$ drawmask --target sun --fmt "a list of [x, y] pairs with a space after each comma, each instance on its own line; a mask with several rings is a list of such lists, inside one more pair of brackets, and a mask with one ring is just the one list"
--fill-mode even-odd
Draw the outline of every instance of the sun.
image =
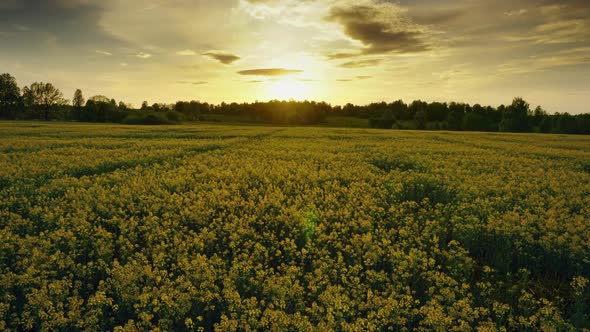
[[309, 99], [310, 95], [310, 88], [307, 82], [302, 81], [296, 78], [290, 77], [284, 77], [274, 80], [270, 80], [265, 83], [265, 90], [266, 98], [270, 99], [285, 100], [302, 100]]

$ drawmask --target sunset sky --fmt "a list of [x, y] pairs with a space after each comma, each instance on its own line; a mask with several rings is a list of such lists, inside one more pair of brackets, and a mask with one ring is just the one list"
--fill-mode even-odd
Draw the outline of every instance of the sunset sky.
[[590, 112], [590, 0], [460, 0], [452, 1], [430, 0], [210, 0], [0, 0], [0, 72], [8, 72], [15, 76], [21, 86], [36, 81], [53, 82], [70, 100], [76, 88], [82, 88], [85, 97], [101, 94], [139, 106], [142, 101], [171, 103], [180, 100], [201, 100], [215, 103], [294, 98], [326, 101], [335, 104], [398, 100], [455, 101], [496, 105], [510, 102], [513, 97], [522, 96], [534, 106], [540, 104], [547, 110], [573, 113]]

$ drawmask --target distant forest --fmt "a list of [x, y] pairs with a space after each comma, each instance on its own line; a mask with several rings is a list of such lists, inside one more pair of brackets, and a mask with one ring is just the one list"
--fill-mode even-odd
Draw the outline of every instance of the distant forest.
[[325, 102], [301, 101], [277, 101], [246, 103], [223, 103], [216, 105], [198, 101], [180, 101], [174, 104], [168, 104], [143, 102], [139, 110], [126, 103], [100, 95], [85, 99], [81, 90], [76, 90], [71, 101], [67, 100], [61, 91], [50, 83], [34, 83], [21, 89], [18, 85], [15, 78], [9, 74], [1, 74], [0, 79], [0, 119], [11, 120], [49, 120], [92, 122], [104, 122], [134, 124], [173, 124], [185, 121], [217, 121], [258, 123], [282, 125], [322, 125], [331, 117], [346, 117], [366, 120], [367, 126], [373, 128], [390, 129], [449, 130], [482, 131], [557, 133], [564, 134], [590, 134], [590, 114], [572, 115], [568, 113], [559, 113], [549, 114], [539, 106], [534, 109], [522, 98], [515, 98], [510, 105], [501, 105], [497, 107], [460, 103], [426, 102], [417, 100], [407, 104], [400, 100], [389, 103], [383, 102], [360, 106], [349, 104], [342, 106], [334, 106]]

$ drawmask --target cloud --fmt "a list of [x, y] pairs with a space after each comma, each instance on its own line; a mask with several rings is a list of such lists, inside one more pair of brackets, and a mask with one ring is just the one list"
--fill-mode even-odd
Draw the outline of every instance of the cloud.
[[585, 5], [572, 1], [568, 4], [550, 4], [526, 10], [527, 17], [523, 18], [519, 17], [517, 20], [523, 22], [524, 26], [518, 30], [503, 34], [498, 39], [504, 41], [535, 45], [579, 44], [590, 42], [590, 3]]
[[346, 68], [358, 68], [374, 66], [378, 65], [384, 60], [380, 59], [364, 59], [366, 60], [347, 61], [349, 62], [342, 63], [338, 65], [339, 67]]
[[529, 12], [528, 11], [527, 9], [519, 9], [517, 10], [511, 10], [504, 13], [505, 16], [512, 17], [516, 17], [524, 15]]
[[[424, 39], [424, 33], [420, 29], [405, 18], [404, 12], [399, 6], [391, 4], [383, 4], [379, 6], [375, 5], [357, 5], [345, 7], [331, 7], [330, 14], [326, 17], [326, 21], [335, 22], [341, 25], [345, 34], [352, 39], [361, 43], [365, 47], [360, 50], [360, 54], [410, 53], [427, 51], [430, 48]], [[347, 56], [351, 54], [340, 54], [337, 56]]]
[[101, 24], [101, 19], [105, 12], [110, 1], [76, 0], [2, 0], [0, 7], [0, 31], [16, 33], [15, 37], [3, 42], [3, 53], [10, 51], [11, 53], [20, 52], [26, 53], [30, 50], [45, 46], [44, 41], [51, 40], [51, 45], [64, 48], [85, 47], [107, 47], [128, 46], [124, 42], [107, 32]]
[[95, 50], [95, 53], [107, 56], [112, 56], [112, 53], [111, 53], [107, 51], [99, 50]]
[[197, 54], [193, 51], [188, 49], [186, 50], [177, 51], [176, 54], [182, 56], [193, 56]]
[[245, 0], [248, 2], [254, 4], [270, 4], [280, 2], [276, 0]]
[[327, 58], [330, 60], [336, 60], [349, 58], [354, 57], [359, 55], [359, 53], [348, 53], [342, 52], [344, 53], [334, 53], [326, 55], [326, 59]]
[[193, 85], [204, 85], [209, 83], [206, 81], [177, 81], [176, 83], [180, 84]]
[[140, 52], [136, 54], [136, 57], [143, 59], [147, 59], [151, 57], [152, 57], [152, 55], [148, 53], [142, 52]]
[[218, 61], [223, 64], [230, 64], [237, 61], [241, 59], [239, 56], [228, 53], [222, 52], [212, 51], [209, 51], [202, 54]]
[[336, 79], [337, 82], [351, 82], [357, 80], [363, 80], [368, 79], [373, 77], [371, 76], [364, 75], [360, 75], [352, 78], [346, 78]]
[[498, 66], [498, 70], [499, 74], [522, 74], [531, 72], [542, 71], [565, 66], [590, 65], [590, 47], [580, 47], [561, 51], [550, 54], [545, 54], [538, 56], [531, 56], [526, 59], [511, 60]]
[[242, 75], [261, 76], [270, 76], [268, 77], [284, 76], [296, 74], [303, 73], [303, 70], [298, 70], [279, 68], [265, 68], [261, 69], [255, 69], [239, 71], [238, 74]]

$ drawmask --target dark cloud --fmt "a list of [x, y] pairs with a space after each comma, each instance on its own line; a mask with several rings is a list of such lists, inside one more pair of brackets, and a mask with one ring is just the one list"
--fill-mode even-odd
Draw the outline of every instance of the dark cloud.
[[[415, 29], [407, 22], [384, 15], [380, 8], [366, 5], [357, 5], [349, 7], [333, 7], [329, 15], [326, 19], [329, 21], [336, 22], [342, 25], [345, 33], [349, 37], [362, 43], [365, 47], [361, 50], [361, 54], [407, 53], [428, 51], [429, 47], [423, 37], [423, 33]], [[352, 54], [336, 54], [340, 57], [351, 55]]]
[[325, 56], [330, 60], [334, 60], [345, 59], [357, 56], [360, 55], [357, 53], [332, 53]]
[[337, 66], [344, 68], [358, 68], [374, 66], [379, 65], [382, 61], [382, 59], [367, 59], [363, 60], [351, 61], [340, 64]]
[[210, 51], [202, 54], [220, 62], [224, 64], [230, 64], [237, 61], [241, 59], [239, 56], [223, 52], [218, 52]]
[[296, 70], [280, 68], [265, 68], [261, 69], [255, 69], [239, 71], [238, 74], [242, 75], [261, 76], [283, 76], [301, 73], [304, 71], [302, 70]]
[[431, 10], [433, 9], [425, 10], [418, 10], [414, 11], [410, 10], [409, 15], [413, 22], [420, 24], [427, 25], [437, 25], [450, 23], [458, 20], [462, 18], [468, 14], [468, 10], [464, 7], [460, 9], [453, 9]]
[[106, 32], [100, 24], [100, 20], [105, 10], [103, 2], [97, 1], [71, 0], [20, 0], [18, 1], [7, 1], [0, 8], [0, 30], [9, 34], [10, 38], [3, 41], [4, 45], [23, 51], [38, 48], [44, 45], [66, 46], [71, 47], [90, 45], [96, 46], [101, 45], [122, 46], [124, 43]]

